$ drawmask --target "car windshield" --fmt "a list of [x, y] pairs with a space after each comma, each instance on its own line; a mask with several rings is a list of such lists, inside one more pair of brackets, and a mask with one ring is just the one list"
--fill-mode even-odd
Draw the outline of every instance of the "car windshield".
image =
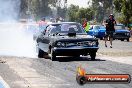
[[[67, 33], [72, 30], [75, 31], [77, 33], [85, 33], [82, 27], [81, 26], [81, 25], [75, 23], [73, 24], [64, 23], [66, 24], [56, 24], [50, 25], [51, 31], [50, 33]], [[70, 28], [71, 30], [69, 30]]]
[[125, 26], [121, 25], [116, 25], [115, 28], [115, 30], [120, 30], [125, 29]]

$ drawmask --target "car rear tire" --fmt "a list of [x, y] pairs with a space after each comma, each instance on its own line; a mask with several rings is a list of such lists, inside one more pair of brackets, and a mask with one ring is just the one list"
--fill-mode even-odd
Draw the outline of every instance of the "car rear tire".
[[90, 53], [91, 60], [95, 60], [96, 54], [96, 52], [91, 52], [93, 53]]
[[44, 54], [44, 51], [43, 51], [40, 49], [38, 49], [38, 58], [43, 58]]
[[54, 53], [53, 49], [51, 49], [51, 59], [52, 61], [56, 61], [57, 60], [55, 52]]

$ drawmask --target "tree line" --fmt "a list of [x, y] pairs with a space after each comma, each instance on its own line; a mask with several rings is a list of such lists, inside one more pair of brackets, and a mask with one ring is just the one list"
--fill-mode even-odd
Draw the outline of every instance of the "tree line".
[[[65, 17], [66, 11], [66, 7], [62, 7], [58, 4], [62, 4], [61, 3], [60, 1], [62, 0], [21, 0], [20, 9], [20, 17], [23, 18], [27, 18], [32, 17], [32, 16], [36, 18], [49, 17], [54, 17], [56, 15], [63, 17]], [[67, 0], [65, 0], [66, 3]]]
[[[25, 16], [29, 16], [33, 15], [36, 18], [40, 18], [44, 16], [53, 16], [54, 12], [55, 14], [54, 10], [57, 10], [57, 15], [69, 20], [69, 21], [73, 21], [82, 22], [86, 17], [89, 21], [93, 20], [99, 22], [101, 22], [107, 18], [112, 13], [113, 13], [118, 21], [118, 22], [123, 23], [127, 25], [131, 23], [132, 23], [132, 0], [92, 0], [92, 2], [88, 3], [88, 7], [86, 8], [79, 8], [79, 6], [73, 5], [72, 5], [69, 7], [68, 8], [66, 7], [57, 6], [58, 1], [60, 1], [62, 0], [21, 0], [20, 11], [20, 15], [21, 17]], [[67, 1], [68, 0], [63, 0], [63, 1]]]
[[129, 27], [129, 24], [132, 24], [132, 0], [92, 0], [92, 4], [90, 5], [88, 6], [90, 7], [84, 8], [79, 8], [79, 6], [72, 5], [68, 8], [68, 12], [69, 20], [72, 21], [78, 21], [82, 23], [82, 21], [85, 17], [86, 18], [90, 21], [92, 20], [100, 23], [104, 20], [106, 20], [110, 14], [113, 14], [118, 22], [121, 23], [122, 23]]

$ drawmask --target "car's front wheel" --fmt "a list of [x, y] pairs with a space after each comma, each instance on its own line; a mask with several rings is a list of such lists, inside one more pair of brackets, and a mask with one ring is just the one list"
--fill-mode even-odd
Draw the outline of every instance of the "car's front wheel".
[[121, 41], [124, 41], [124, 39], [121, 39]]
[[43, 51], [44, 50], [42, 50], [38, 48], [38, 58], [47, 58], [45, 59], [49, 58], [48, 53]]
[[56, 61], [57, 60], [55, 52], [54, 53], [53, 49], [51, 49], [51, 59], [52, 61]]
[[91, 60], [95, 60], [96, 56], [96, 52], [91, 52], [93, 53], [90, 53]]
[[129, 38], [127, 40], [129, 43]]

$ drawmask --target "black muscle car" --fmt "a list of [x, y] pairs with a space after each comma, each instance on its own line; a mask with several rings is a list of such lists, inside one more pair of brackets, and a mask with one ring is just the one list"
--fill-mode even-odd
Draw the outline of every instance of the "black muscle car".
[[37, 41], [38, 53], [38, 57], [41, 58], [45, 55], [51, 54], [51, 59], [52, 61], [57, 60], [57, 56], [76, 56], [85, 55], [89, 55], [91, 56], [91, 60], [95, 60], [96, 54], [97, 51], [99, 47], [98, 46], [98, 39], [94, 38], [86, 33], [85, 32], [81, 24], [74, 22], [64, 22], [60, 23], [54, 23], [47, 25], [46, 29], [40, 34], [36, 40]]

